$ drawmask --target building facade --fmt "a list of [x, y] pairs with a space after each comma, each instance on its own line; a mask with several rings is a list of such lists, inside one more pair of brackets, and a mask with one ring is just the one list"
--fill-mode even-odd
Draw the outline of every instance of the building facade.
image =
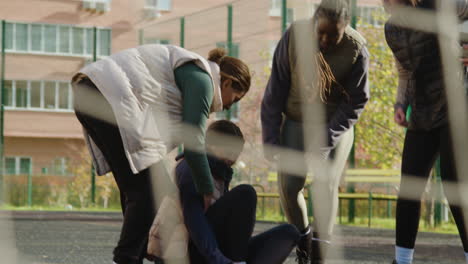
[[[241, 58], [248, 63], [255, 74], [252, 90], [248, 100], [235, 107], [230, 116], [245, 126], [254, 126], [251, 134], [259, 134], [258, 119], [258, 108], [273, 51], [281, 35], [281, 0], [241, 0], [237, 1], [217, 0], [59, 0], [53, 1], [31, 0], [0, 1], [0, 15], [6, 22], [4, 35], [6, 55], [5, 68], [5, 145], [4, 156], [5, 174], [61, 175], [68, 176], [73, 174], [72, 167], [83, 158], [84, 144], [81, 126], [74, 116], [70, 80], [73, 74], [86, 64], [105, 56], [140, 44], [153, 43], [181, 45], [204, 56], [214, 47], [226, 47], [229, 33], [229, 11], [226, 5], [232, 1], [231, 17], [232, 43], [231, 55]], [[317, 1], [288, 0], [288, 21], [311, 16]], [[379, 0], [361, 0], [359, 4], [362, 17], [371, 17], [371, 10], [379, 7]], [[218, 114], [217, 118], [225, 118], [225, 114]]]

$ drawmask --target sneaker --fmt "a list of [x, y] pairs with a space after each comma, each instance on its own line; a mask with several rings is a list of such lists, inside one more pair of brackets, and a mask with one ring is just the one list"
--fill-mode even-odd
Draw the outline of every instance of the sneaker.
[[296, 249], [296, 262], [299, 264], [309, 264], [310, 259], [310, 255], [308, 251], [307, 250], [303, 250], [298, 247]]
[[398, 264], [396, 260], [393, 260], [392, 264]]
[[296, 248], [296, 262], [299, 264], [309, 264], [311, 260], [311, 252], [312, 232], [308, 232], [310, 233], [307, 235], [301, 236]]

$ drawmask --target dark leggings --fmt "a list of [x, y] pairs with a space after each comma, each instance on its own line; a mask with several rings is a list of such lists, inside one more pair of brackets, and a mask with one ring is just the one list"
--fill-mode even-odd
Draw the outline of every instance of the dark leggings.
[[[278, 226], [258, 235], [251, 237], [254, 228], [255, 222], [256, 202], [257, 198], [254, 188], [248, 185], [242, 185], [234, 188], [218, 200], [208, 210], [206, 214], [217, 240], [219, 248], [226, 257], [234, 261], [246, 261], [250, 264], [280, 264], [287, 258], [299, 239], [299, 233], [295, 227], [287, 224]], [[189, 243], [190, 261], [193, 264], [201, 264], [206, 263], [203, 257], [199, 254], [194, 245]]]
[[[440, 153], [441, 177], [445, 183], [458, 183], [458, 178], [456, 172], [452, 143], [449, 128], [446, 126], [428, 131], [407, 131], [404, 146], [402, 162], [402, 175], [400, 187], [400, 196], [397, 201], [396, 220], [396, 245], [405, 248], [414, 248], [419, 224], [421, 204], [420, 200], [425, 188], [425, 184], [417, 184], [411, 183], [410, 177], [415, 177], [424, 180], [428, 179], [431, 170], [437, 157]], [[465, 252], [468, 252], [468, 246], [463, 212], [460, 206], [455, 204], [461, 200], [461, 195], [455, 188], [447, 197], [449, 202], [451, 211], [456, 223], [462, 242]], [[418, 197], [420, 199], [411, 199], [403, 198], [404, 194], [409, 194], [414, 197]]]
[[[91, 81], [85, 79], [77, 85], [74, 85], [74, 105], [77, 117], [84, 128], [102, 152], [111, 169], [120, 192], [122, 210], [124, 218], [121, 232], [117, 247], [114, 250], [114, 261], [119, 264], [127, 264], [142, 263], [146, 252], [146, 246], [149, 230], [155, 215], [155, 210], [152, 186], [152, 182], [157, 186], [168, 185], [168, 177], [166, 169], [162, 162], [154, 165], [150, 168], [142, 171], [136, 175], [132, 171], [125, 155], [120, 133], [118, 127], [115, 126], [116, 122], [114, 115], [110, 106]], [[90, 115], [84, 114], [81, 110], [91, 109], [96, 102], [88, 102], [84, 93], [86, 89], [95, 93], [94, 99], [100, 101], [101, 112], [110, 119], [111, 123], [100, 120]], [[164, 195], [160, 190], [157, 197]], [[157, 175], [157, 177], [151, 177], [151, 175]], [[170, 188], [163, 188], [161, 189], [167, 190]]]

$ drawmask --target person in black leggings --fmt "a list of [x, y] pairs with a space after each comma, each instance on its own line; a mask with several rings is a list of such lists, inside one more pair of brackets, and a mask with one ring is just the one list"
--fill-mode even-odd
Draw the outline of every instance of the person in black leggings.
[[[404, 146], [402, 162], [402, 175], [400, 187], [400, 193], [407, 194], [411, 194], [415, 197], [421, 197], [426, 186], [422, 184], [411, 184], [409, 175], [426, 180], [432, 168], [437, 157], [440, 155], [440, 160], [441, 176], [444, 183], [449, 183], [456, 184], [458, 181], [454, 159], [454, 152], [448, 125], [428, 131], [420, 131], [408, 130], [406, 136]], [[415, 200], [399, 197], [397, 204], [397, 222], [396, 245], [408, 248], [414, 248], [419, 224], [421, 203], [419, 200]], [[461, 207], [457, 205], [459, 202], [452, 201], [453, 197], [462, 198], [457, 194], [452, 193], [446, 196], [449, 202], [451, 211], [456, 223], [466, 252], [468, 252], [468, 247], [467, 238], [463, 215]]]
[[[227, 264], [231, 263], [268, 264], [283, 263], [295, 246], [300, 237], [299, 231], [293, 226], [288, 224], [278, 226], [258, 235], [252, 237], [256, 218], [256, 205], [257, 197], [254, 188], [249, 185], [240, 185], [228, 191], [233, 172], [231, 167], [242, 150], [244, 141], [241, 131], [234, 123], [224, 120], [213, 123], [207, 130], [207, 147], [216, 155], [209, 155], [208, 160], [218, 194], [217, 200], [205, 212], [203, 206], [203, 197], [196, 192], [189, 166], [184, 160], [180, 161], [176, 168], [176, 176], [185, 223], [190, 237], [189, 246], [189, 256], [191, 264]], [[214, 142], [212, 132], [222, 133], [236, 137], [240, 143], [231, 144], [229, 154], [224, 156], [222, 146], [213, 148]]]
[[[411, 264], [413, 260], [414, 248], [419, 224], [421, 204], [420, 200], [426, 184], [414, 183], [414, 178], [424, 181], [428, 179], [436, 158], [440, 155], [441, 167], [441, 175], [444, 182], [456, 184], [461, 175], [457, 175], [454, 160], [454, 148], [451, 136], [450, 130], [454, 128], [449, 122], [444, 73], [438, 34], [417, 30], [407, 19], [408, 15], [401, 10], [417, 10], [435, 14], [437, 10], [437, 2], [433, 0], [384, 0], [384, 7], [391, 15], [385, 26], [385, 34], [387, 43], [394, 55], [399, 75], [399, 82], [394, 117], [396, 123], [408, 129], [405, 137], [402, 161], [400, 191], [397, 203], [396, 216], [396, 236], [395, 259], [393, 263], [400, 264]], [[446, 195], [451, 211], [458, 229], [468, 264], [468, 243], [463, 210], [458, 206], [462, 200], [460, 192], [455, 188]], [[468, 21], [468, 0], [453, 0], [457, 6], [456, 13], [460, 21]], [[411, 114], [407, 119], [406, 112], [411, 105]]]

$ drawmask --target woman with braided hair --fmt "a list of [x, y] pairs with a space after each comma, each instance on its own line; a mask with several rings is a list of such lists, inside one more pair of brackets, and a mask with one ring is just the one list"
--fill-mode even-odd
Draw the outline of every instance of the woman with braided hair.
[[[208, 60], [199, 55], [179, 47], [170, 45], [145, 45], [125, 50], [86, 66], [73, 77], [74, 103], [76, 114], [83, 127], [97, 173], [101, 175], [111, 171], [120, 190], [123, 215], [123, 226], [118, 244], [114, 251], [113, 263], [124, 264], [143, 263], [146, 251], [146, 242], [150, 228], [156, 212], [157, 205], [165, 195], [171, 194], [172, 190], [163, 159], [179, 143], [185, 143], [185, 160], [190, 170], [197, 193], [203, 197], [204, 208], [207, 209], [213, 202], [214, 185], [205, 149], [205, 138], [206, 122], [210, 113], [227, 109], [234, 103], [242, 99], [249, 90], [251, 77], [248, 66], [238, 59], [227, 56], [223, 50], [216, 49], [210, 52]], [[187, 132], [186, 128], [180, 129], [183, 123], [193, 128]], [[181, 132], [190, 133], [189, 137]]]
[[[369, 54], [363, 37], [349, 26], [350, 18], [350, 9], [346, 0], [322, 0], [311, 20], [295, 21], [285, 33], [276, 48], [273, 60], [271, 75], [263, 98], [261, 115], [264, 144], [278, 146], [304, 152], [304, 138], [325, 135], [318, 148], [328, 168], [327, 175], [314, 175], [313, 190], [314, 220], [313, 229], [309, 224], [306, 205], [302, 191], [305, 185], [307, 172], [305, 159], [296, 162], [303, 173], [296, 175], [281, 170], [286, 158], [273, 151], [266, 151], [265, 156], [272, 161], [279, 161], [279, 186], [282, 205], [289, 222], [295, 225], [301, 231], [302, 237], [296, 250], [298, 263], [323, 263], [325, 250], [330, 243], [338, 202], [338, 187], [343, 170], [353, 142], [353, 128], [369, 99], [369, 92], [367, 79]], [[304, 105], [320, 105], [325, 111], [320, 124], [312, 129], [306, 128], [303, 116]]]

